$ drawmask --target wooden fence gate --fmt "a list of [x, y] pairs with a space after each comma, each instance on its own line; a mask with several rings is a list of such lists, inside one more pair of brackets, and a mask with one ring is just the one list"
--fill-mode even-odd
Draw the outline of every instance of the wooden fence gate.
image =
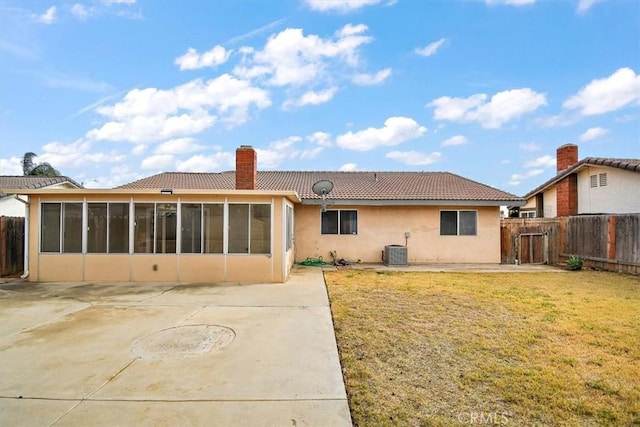
[[19, 274], [23, 272], [24, 268], [24, 218], [20, 217], [10, 217], [2, 216], [0, 219], [0, 277]]
[[517, 250], [519, 263], [524, 264], [541, 264], [548, 263], [548, 235], [545, 233], [522, 233], [517, 236], [518, 240]]
[[514, 264], [518, 263], [525, 264], [554, 264], [558, 262], [558, 252], [557, 243], [559, 228], [559, 219], [544, 219], [514, 218], [512, 219], [502, 219], [501, 224], [501, 262], [505, 264]]

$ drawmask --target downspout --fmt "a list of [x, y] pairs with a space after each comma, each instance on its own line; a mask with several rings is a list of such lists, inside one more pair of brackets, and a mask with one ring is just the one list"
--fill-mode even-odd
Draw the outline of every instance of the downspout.
[[24, 200], [17, 195], [13, 195], [17, 200], [25, 204], [25, 216], [24, 231], [25, 235], [24, 242], [24, 269], [23, 274], [19, 277], [22, 279], [26, 279], [29, 275], [29, 227], [30, 207], [30, 203]]

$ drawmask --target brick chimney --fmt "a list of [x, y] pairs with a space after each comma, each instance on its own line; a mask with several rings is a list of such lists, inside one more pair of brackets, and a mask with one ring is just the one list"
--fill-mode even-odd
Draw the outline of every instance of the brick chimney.
[[[578, 201], [577, 174], [572, 173], [558, 182], [556, 187], [557, 211], [557, 217], [576, 215], [578, 214]], [[560, 173], [578, 162], [578, 146], [574, 144], [565, 144], [557, 149], [557, 172]]]
[[577, 163], [578, 161], [578, 146], [574, 144], [565, 144], [558, 148], [557, 149], [557, 172], [560, 172]]
[[257, 154], [253, 147], [248, 145], [241, 145], [236, 151], [236, 163], [235, 180], [236, 184], [235, 186], [237, 190], [253, 190], [257, 189]]

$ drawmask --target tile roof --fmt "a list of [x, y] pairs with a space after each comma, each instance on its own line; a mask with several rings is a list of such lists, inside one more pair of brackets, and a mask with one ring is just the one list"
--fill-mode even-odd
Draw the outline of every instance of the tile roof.
[[[68, 183], [73, 187], [82, 188], [82, 185], [65, 176], [48, 177], [44, 176], [0, 176], [0, 189], [34, 189], [43, 188], [64, 183]], [[4, 197], [4, 193], [0, 191], [0, 195]]]
[[[452, 201], [494, 201], [517, 202], [523, 200], [514, 195], [451, 173], [443, 172], [378, 172], [294, 171], [258, 171], [258, 190], [296, 191], [303, 201], [322, 198], [312, 192], [312, 186], [316, 181], [325, 180], [333, 181], [334, 187], [328, 198], [334, 200], [375, 201], [409, 201], [413, 200]], [[146, 178], [118, 187], [124, 189], [170, 188], [175, 189], [233, 189], [235, 185], [235, 171], [216, 173], [194, 173], [166, 172]]]
[[588, 157], [560, 172], [555, 176], [526, 194], [523, 198], [527, 199], [544, 190], [571, 174], [576, 172], [589, 165], [611, 167], [640, 173], [640, 159], [605, 158], [597, 157]]

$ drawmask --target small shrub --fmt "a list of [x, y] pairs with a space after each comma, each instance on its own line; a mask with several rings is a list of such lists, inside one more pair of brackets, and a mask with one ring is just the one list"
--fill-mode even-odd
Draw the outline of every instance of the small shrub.
[[569, 269], [573, 271], [577, 271], [582, 269], [584, 263], [584, 259], [582, 257], [573, 255], [568, 258], [567, 263]]

